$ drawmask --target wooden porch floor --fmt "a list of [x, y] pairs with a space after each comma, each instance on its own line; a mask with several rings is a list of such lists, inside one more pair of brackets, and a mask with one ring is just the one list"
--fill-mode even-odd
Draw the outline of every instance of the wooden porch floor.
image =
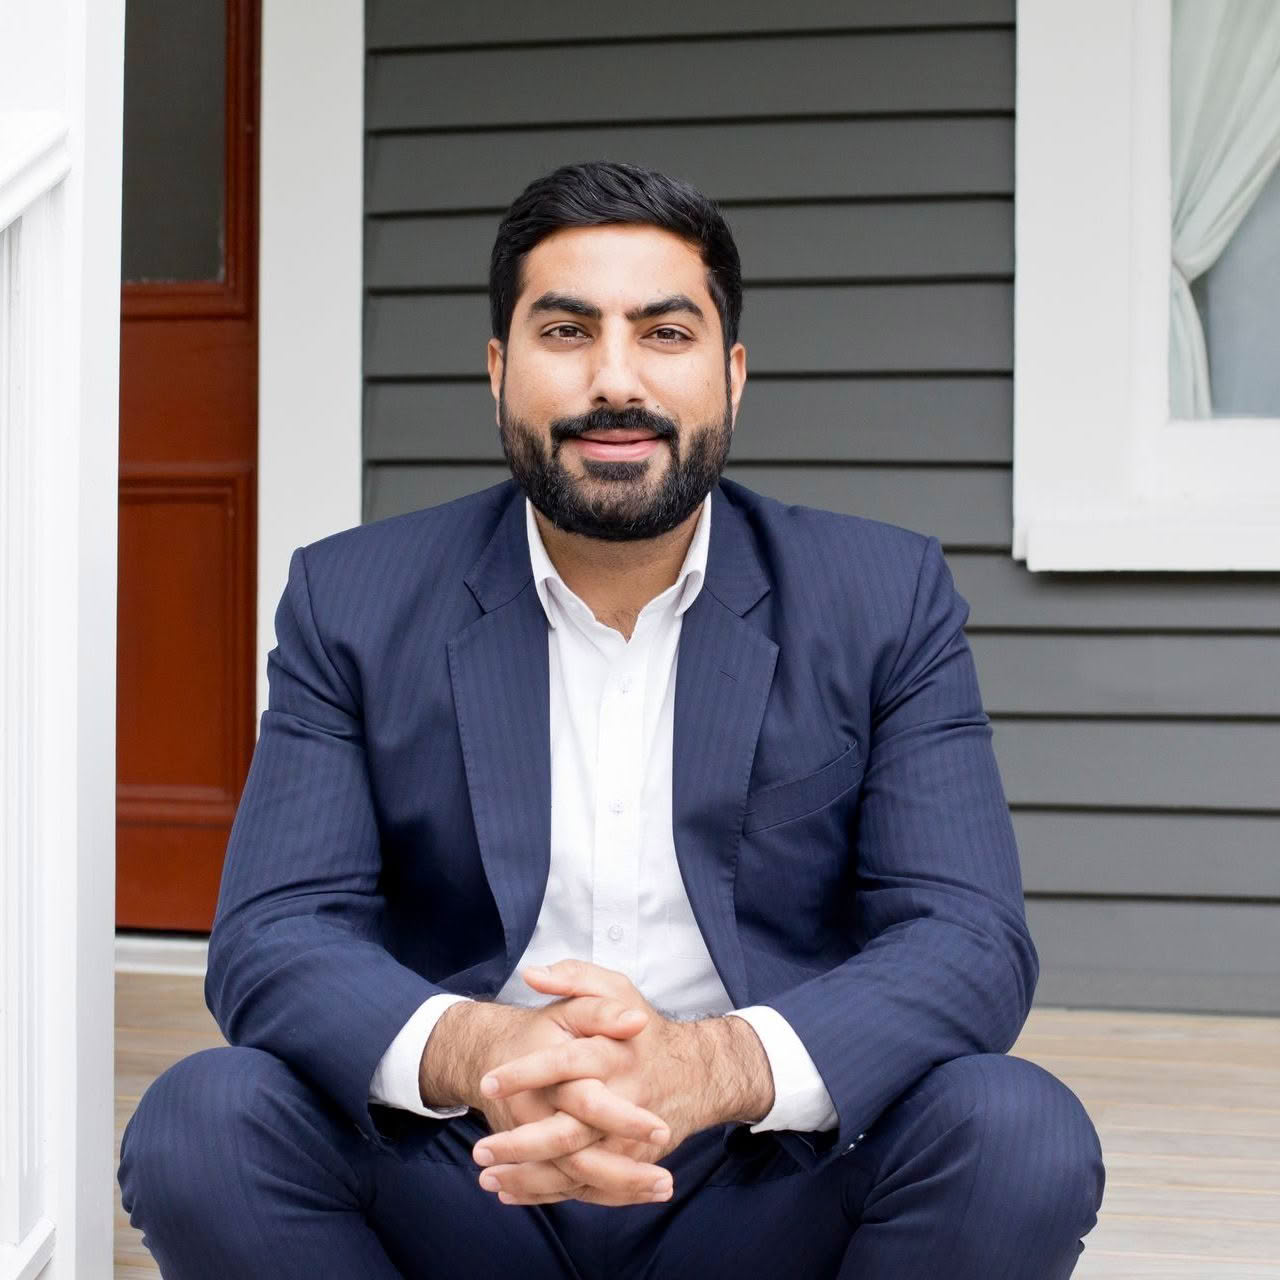
[[[1069, 1085], [1082, 1100], [1099, 1130], [1107, 1167], [1107, 1185], [1097, 1227], [1085, 1238], [1085, 1250], [1073, 1276], [1083, 1280], [1203, 1279], [1208, 1280], [1280, 1280], [1280, 1019], [1036, 1008], [1011, 1053], [1038, 1062]], [[117, 977], [116, 1032], [116, 1157], [123, 1128], [149, 1081], [178, 1058], [223, 1041], [203, 1003], [200, 979], [123, 973]], [[115, 1277], [135, 1280], [160, 1274], [121, 1209], [116, 1187]]]

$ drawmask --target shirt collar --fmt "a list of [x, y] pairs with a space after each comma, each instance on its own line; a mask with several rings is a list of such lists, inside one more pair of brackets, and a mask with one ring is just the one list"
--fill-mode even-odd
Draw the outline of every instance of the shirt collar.
[[[710, 537], [712, 494], [708, 493], [702, 504], [693, 536], [675, 584], [675, 615], [679, 616], [691, 605], [699, 592], [705, 577]], [[554, 615], [549, 603], [547, 583], [553, 578], [564, 593], [578, 598], [567, 586], [547, 554], [535, 516], [533, 505], [526, 495], [526, 529], [532, 570], [536, 589], [551, 628], [556, 626]]]

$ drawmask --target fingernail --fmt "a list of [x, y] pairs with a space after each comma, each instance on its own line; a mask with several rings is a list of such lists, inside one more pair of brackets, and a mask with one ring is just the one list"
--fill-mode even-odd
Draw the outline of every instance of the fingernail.
[[494, 1162], [494, 1158], [490, 1149], [481, 1147], [477, 1149], [473, 1154], [477, 1164], [481, 1166], [488, 1166]]
[[548, 971], [542, 967], [538, 966], [536, 967], [531, 967], [526, 970], [526, 974], [537, 979], [544, 979], [549, 976]]
[[672, 1193], [672, 1183], [667, 1183], [655, 1184], [652, 1195], [653, 1201], [660, 1201], [668, 1199]]
[[645, 1016], [642, 1011], [636, 1010], [626, 1010], [620, 1016], [620, 1021], [629, 1021], [634, 1022], [639, 1020], [643, 1020]]
[[656, 1144], [663, 1144], [669, 1140], [669, 1132], [662, 1128], [655, 1128], [650, 1135], [650, 1142]]
[[481, 1092], [487, 1095], [493, 1095], [498, 1091], [499, 1083], [496, 1077], [490, 1076], [485, 1076], [481, 1082]]
[[490, 1173], [486, 1173], [480, 1176], [480, 1184], [485, 1190], [494, 1191], [500, 1189], [500, 1182], [496, 1175]]

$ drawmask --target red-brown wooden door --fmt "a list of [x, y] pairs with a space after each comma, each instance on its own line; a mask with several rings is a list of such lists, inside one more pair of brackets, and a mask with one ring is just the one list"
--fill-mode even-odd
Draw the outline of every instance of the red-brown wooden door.
[[257, 156], [259, 12], [256, 0], [130, 0], [127, 10], [121, 355], [117, 761], [117, 925], [130, 928], [205, 931], [211, 924], [226, 843], [254, 746], [255, 686], [257, 379]]

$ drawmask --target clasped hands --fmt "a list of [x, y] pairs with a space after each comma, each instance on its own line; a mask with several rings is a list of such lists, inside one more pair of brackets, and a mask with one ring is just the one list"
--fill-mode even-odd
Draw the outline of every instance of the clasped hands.
[[528, 986], [562, 998], [535, 1010], [524, 1010], [492, 1044], [475, 1104], [484, 1114], [492, 1132], [473, 1146], [481, 1186], [509, 1204], [537, 1204], [569, 1199], [612, 1206], [668, 1200], [673, 1192], [672, 1175], [657, 1163], [695, 1131], [732, 1120], [757, 1120], [772, 1107], [772, 1079], [763, 1049], [752, 1028], [736, 1017], [682, 1023], [661, 1017], [624, 975], [583, 961], [564, 960], [545, 968], [527, 968], [522, 975]]

